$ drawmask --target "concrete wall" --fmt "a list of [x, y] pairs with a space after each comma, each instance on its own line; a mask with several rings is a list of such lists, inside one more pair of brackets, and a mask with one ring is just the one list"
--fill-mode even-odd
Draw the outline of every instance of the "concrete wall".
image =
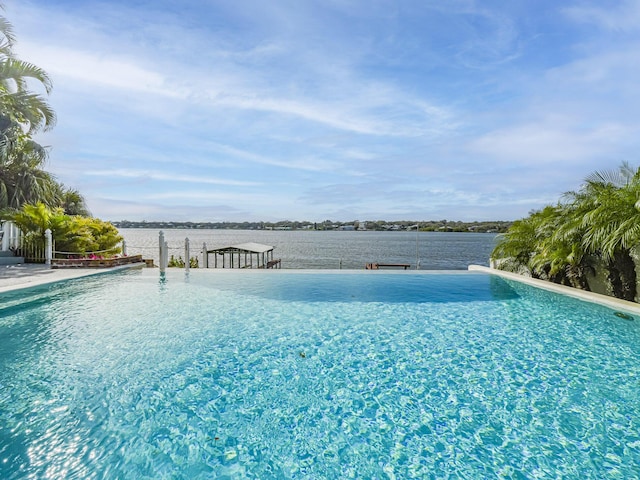
[[[611, 296], [611, 290], [608, 283], [607, 276], [606, 262], [596, 257], [590, 257], [589, 260], [590, 264], [594, 265], [595, 271], [595, 275], [589, 274], [587, 276], [587, 281], [592, 292]], [[636, 279], [637, 292], [639, 292], [634, 301], [640, 303], [640, 246], [631, 249], [631, 255], [635, 263]]]

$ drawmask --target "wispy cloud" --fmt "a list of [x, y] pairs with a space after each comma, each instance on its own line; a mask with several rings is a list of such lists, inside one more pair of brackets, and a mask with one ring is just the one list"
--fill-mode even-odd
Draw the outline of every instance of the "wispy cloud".
[[623, 0], [615, 5], [614, 7], [601, 5], [594, 2], [590, 5], [583, 5], [568, 7], [563, 9], [568, 16], [575, 21], [591, 24], [607, 30], [630, 32], [640, 30], [640, 1], [636, 0]]
[[562, 162], [566, 165], [579, 163], [589, 158], [605, 155], [619, 140], [625, 136], [626, 130], [623, 125], [600, 125], [595, 128], [585, 128], [579, 130], [570, 126], [550, 122], [545, 123], [525, 125], [493, 131], [475, 139], [469, 144], [469, 153], [483, 156], [505, 164], [534, 165], [542, 168]]
[[106, 87], [178, 98], [185, 98], [185, 93], [176, 90], [174, 86], [168, 85], [167, 79], [161, 73], [143, 68], [134, 59], [112, 55], [97, 55], [88, 51], [74, 50], [62, 47], [44, 46], [28, 42], [22, 42], [19, 49], [24, 55], [60, 81], [72, 81], [85, 84], [89, 87], [102, 86]]
[[234, 186], [259, 186], [260, 182], [242, 181], [201, 176], [184, 175], [169, 173], [160, 173], [156, 171], [150, 171], [123, 169], [114, 169], [112, 170], [92, 170], [86, 173], [86, 175], [100, 177], [105, 177], [112, 178], [116, 177], [125, 178], [132, 178], [146, 180], [155, 180], [182, 183], [191, 183]]

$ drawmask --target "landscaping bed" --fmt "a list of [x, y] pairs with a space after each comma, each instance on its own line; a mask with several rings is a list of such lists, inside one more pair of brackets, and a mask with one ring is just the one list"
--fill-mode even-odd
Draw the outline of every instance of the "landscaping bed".
[[51, 268], [55, 269], [68, 268], [108, 268], [137, 263], [143, 263], [142, 255], [136, 255], [132, 256], [107, 258], [102, 259], [96, 258], [61, 259], [52, 259], [51, 264]]

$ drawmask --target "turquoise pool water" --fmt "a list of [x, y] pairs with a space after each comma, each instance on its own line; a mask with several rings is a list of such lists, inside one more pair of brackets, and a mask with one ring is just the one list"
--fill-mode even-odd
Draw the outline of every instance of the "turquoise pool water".
[[483, 274], [242, 272], [169, 271], [163, 280], [155, 269], [93, 277], [0, 296], [0, 478], [163, 479], [254, 478], [258, 479], [419, 478], [637, 478], [640, 467], [640, 320], [617, 317], [612, 310]]

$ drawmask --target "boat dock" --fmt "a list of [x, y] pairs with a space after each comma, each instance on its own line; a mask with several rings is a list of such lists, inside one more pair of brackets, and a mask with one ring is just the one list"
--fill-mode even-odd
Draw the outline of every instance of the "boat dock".
[[[208, 250], [206, 252], [204, 268], [210, 268], [209, 255], [214, 254], [213, 268], [281, 268], [281, 259], [273, 259], [273, 253], [275, 247], [251, 242]], [[218, 260], [220, 257], [221, 263], [220, 267]]]
[[381, 268], [402, 268], [406, 270], [410, 268], [410, 264], [390, 263], [368, 263], [364, 266], [366, 270], [377, 270]]

